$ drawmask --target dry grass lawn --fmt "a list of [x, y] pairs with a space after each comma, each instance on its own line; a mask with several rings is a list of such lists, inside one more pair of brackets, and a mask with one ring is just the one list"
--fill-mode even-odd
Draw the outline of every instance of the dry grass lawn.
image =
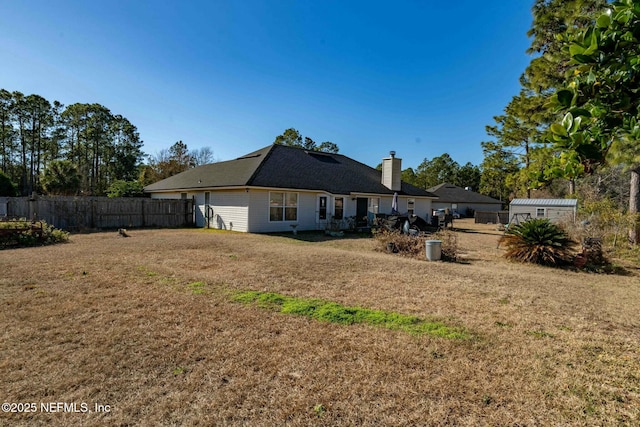
[[[463, 263], [425, 262], [376, 251], [374, 239], [350, 238], [310, 241], [283, 236], [253, 235], [201, 230], [133, 230], [129, 239], [110, 232], [72, 236], [70, 244], [0, 251], [0, 399], [5, 402], [38, 404], [35, 413], [0, 413], [1, 426], [152, 426], [275, 426], [540, 425], [640, 425], [640, 273], [630, 266], [627, 275], [598, 275], [508, 263], [500, 257], [495, 226], [477, 226], [468, 221], [455, 222], [466, 231], [458, 233]], [[340, 325], [287, 315], [231, 301], [235, 290], [268, 291], [438, 319], [471, 331], [476, 338], [463, 341], [421, 336], [364, 325]], [[45, 413], [39, 404], [51, 402], [86, 404], [90, 411]], [[110, 412], [94, 412], [95, 404], [108, 405]]]

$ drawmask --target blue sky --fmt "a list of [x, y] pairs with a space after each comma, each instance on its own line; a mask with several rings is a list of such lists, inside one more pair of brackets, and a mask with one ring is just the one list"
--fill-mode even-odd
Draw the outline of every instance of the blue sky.
[[481, 141], [489, 140], [485, 128], [519, 90], [518, 79], [531, 59], [525, 52], [529, 44], [526, 34], [531, 25], [531, 0], [442, 1], [318, 1], [257, 0], [201, 1], [90, 0], [67, 1], [0, 0], [0, 88], [36, 94], [65, 104], [97, 102], [128, 118], [139, 129], [146, 153], [153, 154], [181, 139], [191, 149], [210, 146], [217, 160], [228, 160], [271, 144], [275, 137], [291, 126], [320, 143], [327, 140], [338, 144], [341, 153], [374, 167], [392, 149], [403, 159], [403, 167], [415, 167], [424, 159], [447, 153], [460, 164], [482, 162]]

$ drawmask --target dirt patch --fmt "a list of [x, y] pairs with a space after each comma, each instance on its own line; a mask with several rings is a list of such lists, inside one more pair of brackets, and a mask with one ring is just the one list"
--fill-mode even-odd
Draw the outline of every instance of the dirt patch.
[[[6, 402], [37, 403], [39, 410], [29, 413], [0, 413], [1, 425], [348, 425], [560, 425], [637, 425], [640, 421], [640, 288], [640, 277], [587, 274], [505, 262], [496, 246], [501, 233], [495, 226], [475, 225], [468, 220], [455, 222], [463, 263], [428, 262], [377, 252], [374, 239], [309, 239], [198, 230], [130, 230], [126, 240], [114, 232], [72, 236], [67, 245], [0, 251], [0, 327], [0, 395]], [[233, 302], [229, 295], [238, 290], [258, 290], [437, 319], [474, 331], [475, 340], [448, 340], [359, 325], [340, 325], [270, 311]], [[39, 405], [48, 402], [87, 404], [89, 411], [45, 413]], [[109, 411], [95, 411], [95, 404], [108, 405]]]

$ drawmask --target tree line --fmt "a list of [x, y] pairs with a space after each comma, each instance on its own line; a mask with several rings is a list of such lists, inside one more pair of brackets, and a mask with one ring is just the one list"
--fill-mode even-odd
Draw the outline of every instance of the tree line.
[[25, 95], [18, 91], [11, 92], [0, 88], [0, 168], [8, 179], [15, 184], [17, 193], [23, 195], [45, 191], [56, 194], [74, 194], [103, 195], [114, 180], [137, 180], [139, 163], [143, 157], [142, 142], [136, 127], [126, 118], [99, 104], [77, 103], [65, 107], [58, 101], [50, 102], [41, 96], [33, 94]]
[[445, 153], [430, 160], [426, 157], [416, 169], [408, 168], [402, 171], [402, 180], [412, 184], [420, 188], [427, 189], [446, 182], [464, 188], [468, 187], [477, 192], [480, 184], [482, 170], [477, 166], [469, 162], [463, 165], [461, 165], [451, 158], [449, 154]]
[[143, 142], [135, 125], [121, 115], [112, 113], [108, 108], [96, 103], [75, 103], [66, 107], [58, 101], [50, 102], [37, 94], [25, 95], [20, 92], [0, 89], [0, 196], [29, 195], [34, 192], [56, 195], [88, 195], [143, 196], [143, 186], [179, 173], [191, 167], [213, 162], [213, 151], [208, 147], [191, 150], [181, 141], [153, 155], [146, 155], [142, 150]]

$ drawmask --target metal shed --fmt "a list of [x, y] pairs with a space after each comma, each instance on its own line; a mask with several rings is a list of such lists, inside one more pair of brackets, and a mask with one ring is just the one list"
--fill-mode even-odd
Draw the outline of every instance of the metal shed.
[[530, 218], [548, 218], [550, 221], [555, 222], [568, 219], [574, 221], [576, 216], [577, 208], [577, 199], [513, 199], [509, 206], [509, 218], [512, 223], [512, 218], [530, 215]]

